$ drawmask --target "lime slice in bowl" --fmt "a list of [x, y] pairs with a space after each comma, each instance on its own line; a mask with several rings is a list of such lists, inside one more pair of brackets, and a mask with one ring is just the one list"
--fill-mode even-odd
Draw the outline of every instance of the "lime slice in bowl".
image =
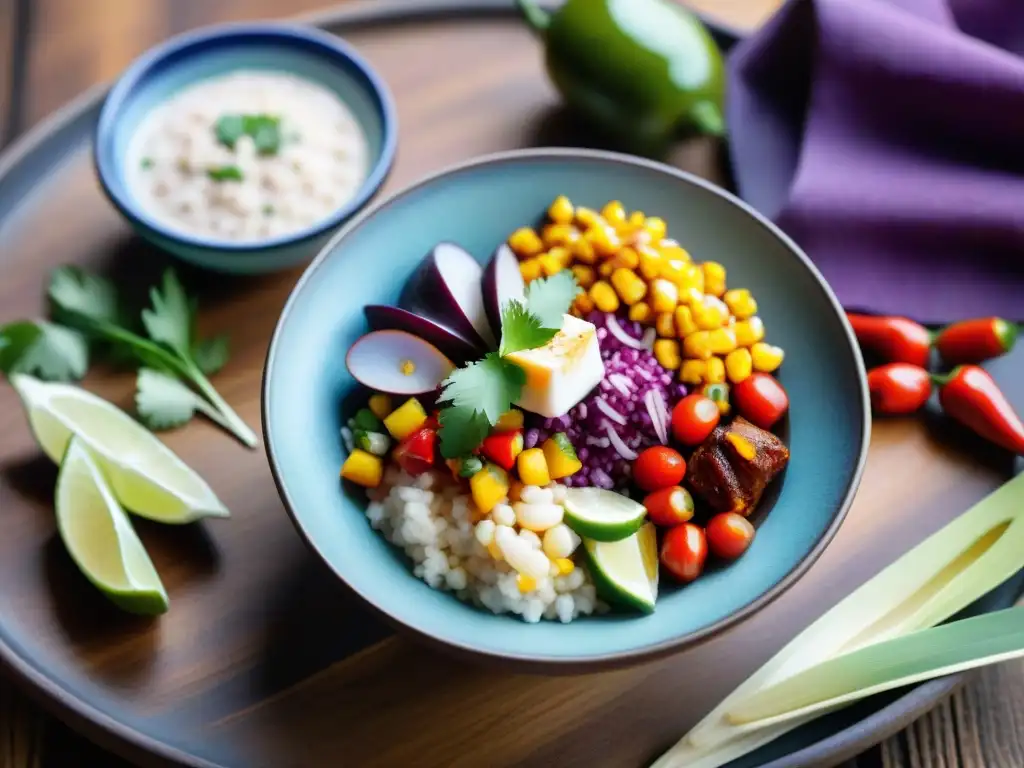
[[9, 377], [25, 408], [32, 431], [42, 450], [56, 463], [60, 463], [73, 436], [79, 437], [96, 461], [120, 503], [132, 512], [162, 523], [182, 524], [206, 517], [228, 517], [228, 511], [205, 481], [183, 462], [152, 433], [114, 405], [76, 386], [57, 383], [47, 383], [23, 374], [16, 374]]
[[606, 542], [618, 541], [629, 537], [641, 527], [647, 514], [644, 506], [621, 494], [608, 490], [592, 487], [567, 489], [564, 505], [566, 524], [583, 538]]
[[154, 566], [125, 513], [115, 498], [99, 467], [82, 440], [76, 437], [71, 439], [60, 467], [56, 492], [56, 516], [60, 535], [72, 558], [86, 577], [113, 602], [125, 611], [145, 615], [154, 615], [166, 612], [169, 605], [168, 597]]
[[637, 532], [625, 539], [614, 542], [600, 542], [587, 539], [584, 543], [594, 580], [600, 594], [610, 601], [630, 606], [646, 613], [654, 612], [657, 597], [659, 572], [658, 562], [657, 533], [653, 523], [646, 523]]

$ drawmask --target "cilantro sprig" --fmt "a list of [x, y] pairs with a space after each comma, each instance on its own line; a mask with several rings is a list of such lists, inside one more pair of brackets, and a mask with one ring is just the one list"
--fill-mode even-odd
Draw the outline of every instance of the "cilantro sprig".
[[164, 429], [185, 423], [196, 411], [205, 414], [251, 448], [257, 445], [256, 436], [219, 394], [206, 377], [221, 369], [228, 359], [227, 337], [198, 338], [195, 330], [196, 302], [188, 297], [173, 270], [167, 270], [160, 285], [150, 290], [150, 306], [143, 310], [141, 320], [143, 335], [135, 330], [122, 312], [112, 282], [73, 266], [64, 266], [53, 271], [47, 291], [53, 322], [38, 320], [17, 321], [0, 328], [0, 371], [30, 373], [46, 380], [79, 380], [88, 370], [90, 347], [105, 346], [117, 360], [140, 366], [136, 402], [139, 418], [152, 429]]
[[282, 142], [280, 117], [264, 114], [241, 114], [229, 113], [220, 116], [214, 126], [214, 131], [219, 143], [232, 150], [240, 138], [247, 136], [252, 139], [258, 153], [262, 155], [276, 155]]
[[456, 370], [443, 382], [439, 401], [446, 404], [439, 416], [441, 453], [446, 458], [459, 458], [476, 449], [503, 413], [507, 412], [520, 397], [526, 381], [525, 371], [505, 357], [516, 352], [542, 347], [552, 340], [562, 327], [564, 316], [580, 289], [571, 272], [563, 271], [547, 279], [535, 280], [528, 286], [524, 301], [510, 300], [501, 309], [501, 339], [498, 352], [488, 353], [483, 359]]

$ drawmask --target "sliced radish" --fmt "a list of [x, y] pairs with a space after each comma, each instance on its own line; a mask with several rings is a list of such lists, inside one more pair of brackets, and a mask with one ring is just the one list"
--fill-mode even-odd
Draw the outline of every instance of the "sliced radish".
[[496, 251], [484, 272], [482, 285], [485, 310], [492, 330], [495, 336], [500, 336], [501, 322], [500, 315], [502, 307], [510, 300], [523, 300], [525, 296], [525, 283], [520, 272], [518, 260], [510, 248], [503, 243]]
[[380, 305], [367, 305], [363, 310], [371, 330], [394, 330], [407, 332], [428, 342], [454, 361], [461, 363], [480, 358], [484, 350], [444, 324], [432, 319], [425, 318], [403, 309]]
[[351, 375], [364, 386], [389, 394], [416, 395], [430, 392], [436, 389], [455, 367], [451, 360], [430, 343], [410, 333], [396, 330], [372, 331], [363, 336], [352, 345], [346, 356], [346, 365]]
[[496, 345], [496, 340], [488, 322], [484, 304], [481, 282], [483, 268], [468, 252], [453, 243], [440, 243], [430, 251], [406, 283], [399, 301], [401, 308], [449, 327], [461, 335], [492, 350]]

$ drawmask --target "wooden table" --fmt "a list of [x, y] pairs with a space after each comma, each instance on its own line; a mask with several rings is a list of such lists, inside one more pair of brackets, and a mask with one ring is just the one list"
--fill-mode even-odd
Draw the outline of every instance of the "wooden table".
[[[140, 52], [170, 35], [210, 22], [282, 16], [324, 8], [322, 0], [49, 0], [0, 0], [0, 114], [0, 136], [7, 137], [28, 129], [47, 114], [95, 83], [109, 80]], [[984, 671], [953, 698], [900, 735], [851, 763], [857, 766], [1024, 766], [1024, 663], [1019, 662]], [[125, 764], [103, 753], [46, 716], [0, 677], [0, 768], [61, 767], [96, 765], [114, 768]], [[780, 0], [689, 0], [694, 4], [737, 27], [754, 27], [775, 9]], [[901, 436], [890, 431], [875, 439], [895, 443]]]

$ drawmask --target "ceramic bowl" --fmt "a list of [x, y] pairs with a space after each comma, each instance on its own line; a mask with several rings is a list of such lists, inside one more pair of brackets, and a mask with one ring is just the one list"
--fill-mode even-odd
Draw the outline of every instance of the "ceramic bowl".
[[[107, 96], [97, 123], [94, 148], [95, 166], [102, 186], [109, 199], [141, 235], [180, 258], [206, 268], [229, 273], [260, 273], [284, 269], [312, 258], [334, 230], [364, 206], [384, 182], [394, 160], [397, 140], [397, 113], [385, 83], [351, 47], [335, 36], [307, 27], [278, 24], [247, 24], [212, 27], [176, 37], [142, 55], [124, 72]], [[370, 163], [367, 178], [354, 196], [327, 218], [302, 231], [254, 242], [239, 243], [179, 232], [154, 219], [136, 200], [126, 182], [126, 158], [130, 140], [146, 113], [178, 91], [194, 82], [239, 69], [252, 69], [291, 73], [331, 89], [347, 104], [368, 139]]]
[[[516, 151], [479, 159], [432, 175], [359, 216], [332, 239], [298, 282], [279, 320], [268, 355], [263, 388], [263, 426], [272, 471], [289, 514], [309, 546], [343, 582], [394, 623], [443, 646], [546, 671], [575, 671], [645, 659], [688, 646], [721, 631], [765, 606], [802, 576], [836, 533], [854, 496], [866, 455], [870, 422], [863, 364], [847, 321], [832, 291], [798, 247], [758, 213], [714, 185], [676, 169], [632, 157], [592, 151], [551, 149]], [[455, 241], [482, 261], [517, 227], [536, 221], [560, 193], [577, 204], [597, 208], [613, 197], [628, 208], [663, 217], [676, 238], [699, 260], [716, 260], [727, 266], [731, 286], [747, 286], [755, 293], [770, 341], [786, 349], [786, 364], [779, 374], [792, 402], [787, 428], [792, 457], [770, 511], [758, 510], [758, 532], [750, 550], [735, 563], [713, 570], [686, 587], [674, 587], [666, 575], [654, 614], [615, 613], [563, 623], [545, 621], [535, 625], [473, 607], [414, 578], [409, 561], [367, 524], [363, 495], [340, 486], [338, 473], [344, 457], [339, 431], [345, 417], [340, 404], [356, 385], [345, 368], [345, 350], [367, 330], [361, 307], [368, 303], [395, 303], [406, 277], [437, 241]]]

